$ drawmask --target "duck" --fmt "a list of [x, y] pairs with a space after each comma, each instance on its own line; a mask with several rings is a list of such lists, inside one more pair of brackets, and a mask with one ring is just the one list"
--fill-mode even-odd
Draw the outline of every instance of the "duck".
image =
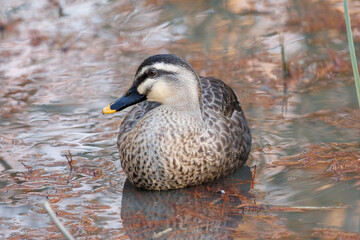
[[149, 190], [166, 190], [183, 188], [213, 181], [231, 174], [237, 169], [243, 166], [249, 157], [252, 142], [250, 129], [241, 105], [234, 91], [222, 81], [213, 77], [203, 77], [199, 76], [189, 62], [175, 54], [161, 54], [147, 57], [137, 69], [132, 85], [122, 97], [103, 108], [102, 114], [111, 114], [133, 106], [127, 114], [120, 125], [117, 143], [122, 168], [129, 181], [136, 187]]

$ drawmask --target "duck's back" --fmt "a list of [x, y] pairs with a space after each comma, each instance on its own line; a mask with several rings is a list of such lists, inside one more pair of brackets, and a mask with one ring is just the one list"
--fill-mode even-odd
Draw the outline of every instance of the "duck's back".
[[[250, 152], [251, 144], [251, 137], [250, 130], [240, 104], [232, 89], [225, 84], [220, 80], [208, 77], [200, 78], [202, 92], [201, 103], [201, 111], [204, 127], [201, 134], [189, 139], [184, 138], [183, 146], [173, 146], [173, 149], [168, 153], [174, 152], [174, 156], [169, 156], [168, 159], [178, 162], [166, 167], [173, 179], [167, 180], [168, 186], [158, 189], [177, 188], [207, 182], [229, 174], [234, 171], [245, 163]], [[134, 107], [129, 113], [123, 121], [120, 127], [120, 131], [118, 143], [122, 165], [129, 178], [136, 186], [156, 190], [160, 183], [154, 188], [152, 184], [148, 183], [149, 178], [156, 178], [146, 175], [142, 180], [138, 173], [139, 170], [134, 170], [139, 164], [142, 165], [142, 161], [148, 161], [140, 152], [141, 157], [137, 156], [136, 147], [128, 147], [135, 143], [132, 137], [137, 126], [144, 117], [153, 114], [149, 112], [160, 106], [160, 104], [151, 102], [142, 102]], [[177, 135], [177, 129], [173, 129], [174, 134]], [[173, 159], [180, 156], [185, 159]], [[183, 174], [188, 176], [180, 176], [180, 180], [176, 178]], [[169, 169], [174, 166], [179, 169]], [[147, 141], [145, 135], [143, 141]], [[169, 144], [171, 144], [171, 139], [168, 140]], [[154, 143], [149, 143], [150, 146]]]

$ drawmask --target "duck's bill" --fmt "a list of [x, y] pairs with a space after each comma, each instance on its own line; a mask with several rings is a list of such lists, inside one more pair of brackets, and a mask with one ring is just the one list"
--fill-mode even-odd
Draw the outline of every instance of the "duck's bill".
[[139, 93], [138, 92], [136, 88], [136, 87], [135, 83], [128, 91], [125, 95], [116, 101], [103, 108], [102, 113], [105, 114], [109, 114], [114, 113], [118, 111], [120, 111], [126, 108], [135, 104], [143, 101], [146, 100], [146, 96]]

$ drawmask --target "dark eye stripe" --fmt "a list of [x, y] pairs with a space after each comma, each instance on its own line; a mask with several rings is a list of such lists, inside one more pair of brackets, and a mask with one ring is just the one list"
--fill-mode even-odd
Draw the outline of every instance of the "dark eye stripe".
[[[137, 77], [135, 81], [136, 85], [137, 86], [138, 86], [143, 82], [149, 77], [147, 72], [144, 73], [138, 77]], [[157, 70], [157, 74], [156, 74], [155, 78], [158, 77], [160, 77], [166, 75], [175, 75], [176, 73], [171, 71], [161, 70]]]
[[148, 78], [146, 71], [145, 73], [144, 73], [138, 77], [137, 78], [135, 81], [136, 86], [138, 86]]

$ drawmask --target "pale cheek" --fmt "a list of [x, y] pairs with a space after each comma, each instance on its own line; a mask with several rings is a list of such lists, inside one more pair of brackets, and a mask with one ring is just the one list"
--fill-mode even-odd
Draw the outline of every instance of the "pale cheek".
[[145, 92], [145, 87], [142, 85], [140, 85], [137, 89], [137, 90], [140, 94], [144, 94]]
[[157, 84], [155, 87], [154, 85], [151, 91], [150, 91], [148, 95], [148, 99], [151, 101], [157, 101], [163, 103], [170, 99], [173, 95], [173, 90], [164, 84]]
[[157, 90], [152, 90], [148, 95], [148, 99], [154, 101], [162, 102], [162, 103], [167, 99], [169, 98], [169, 94], [168, 93]]

